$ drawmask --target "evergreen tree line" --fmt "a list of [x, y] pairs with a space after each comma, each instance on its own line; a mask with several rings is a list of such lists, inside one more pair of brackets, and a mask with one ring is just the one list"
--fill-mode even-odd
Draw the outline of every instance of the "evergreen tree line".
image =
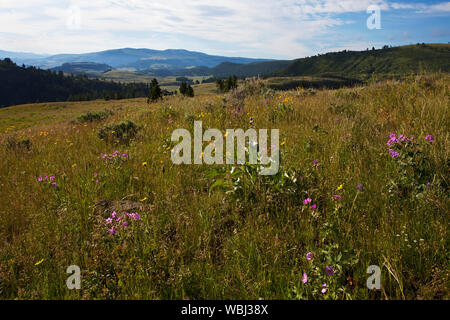
[[237, 88], [238, 84], [238, 81], [236, 75], [234, 75], [229, 77], [225, 80], [221, 79], [216, 79], [216, 85], [217, 89], [221, 92], [227, 92], [236, 88]]
[[66, 76], [61, 72], [56, 72], [32, 67], [18, 66], [8, 58], [0, 61], [0, 107], [20, 104], [42, 102], [71, 101], [83, 101], [99, 99], [121, 99], [141, 97], [146, 97], [149, 92], [149, 88], [148, 84], [140, 83], [132, 83], [128, 84], [97, 80], [88, 79], [86, 75]]

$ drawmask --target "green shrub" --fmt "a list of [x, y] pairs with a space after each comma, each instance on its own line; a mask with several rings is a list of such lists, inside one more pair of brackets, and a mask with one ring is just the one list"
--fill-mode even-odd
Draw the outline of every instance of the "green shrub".
[[103, 110], [105, 111], [95, 112], [90, 112], [90, 111], [86, 113], [81, 115], [77, 118], [78, 122], [82, 123], [93, 122], [98, 122], [103, 120], [107, 118], [112, 115], [113, 115], [113, 112], [110, 110]]
[[135, 138], [136, 135], [140, 128], [136, 124], [128, 120], [117, 124], [112, 124], [106, 125], [98, 131], [98, 137], [108, 143], [114, 143], [129, 144], [130, 141]]

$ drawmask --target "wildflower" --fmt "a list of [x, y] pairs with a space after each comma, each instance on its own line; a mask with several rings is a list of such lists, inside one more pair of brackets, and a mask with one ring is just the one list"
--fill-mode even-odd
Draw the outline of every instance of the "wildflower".
[[304, 205], [308, 205], [307, 204], [312, 202], [312, 199], [311, 198], [307, 198], [303, 201]]
[[313, 164], [317, 165], [319, 163], [318, 160], [313, 160]]
[[389, 151], [390, 155], [394, 158], [397, 158], [399, 156], [399, 152], [395, 150], [391, 149], [389, 149]]
[[128, 224], [125, 220], [122, 224], [122, 225], [124, 228], [128, 227]]
[[338, 199], [342, 199], [342, 196], [338, 195], [332, 195], [333, 198]]
[[307, 283], [308, 279], [307, 274], [305, 273], [303, 273], [302, 279], [302, 283], [305, 284]]
[[41, 182], [43, 181], [43, 178], [42, 177], [38, 177], [38, 181]]
[[342, 184], [335, 190], [337, 191], [341, 191], [339, 190], [343, 189], [343, 185]]
[[134, 212], [134, 216], [135, 220], [140, 220], [141, 219], [140, 215], [136, 212], [135, 214]]
[[172, 118], [169, 118], [168, 121], [170, 123], [174, 122], [173, 121]]
[[113, 227], [110, 229], [107, 230], [109, 231], [111, 235], [115, 235], [116, 233], [116, 231], [114, 227]]
[[363, 185], [362, 184], [358, 184], [357, 186], [357, 190], [362, 191], [363, 191]]
[[144, 199], [140, 199], [140, 202], [145, 202], [147, 199], [147, 197], [142, 198]]
[[57, 187], [57, 183], [55, 182], [54, 181], [51, 185], [55, 187]]
[[425, 138], [425, 140], [429, 141], [430, 143], [434, 142], [434, 137], [431, 135], [427, 135]]
[[51, 181], [53, 181], [55, 178], [55, 176], [50, 176], [49, 179]]
[[321, 291], [322, 294], [325, 294], [327, 291], [328, 290], [327, 285], [328, 284], [324, 283], [323, 282], [322, 287], [324, 287]]
[[311, 210], [312, 208], [313, 210], [317, 208], [317, 206], [318, 205], [314, 204], [311, 206]]
[[75, 168], [77, 165], [78, 164], [74, 164], [73, 163], [72, 168]]
[[123, 152], [122, 157], [126, 158], [128, 156], [126, 155], [128, 154], [124, 153]]
[[113, 221], [112, 218], [107, 218], [106, 221], [106, 223], [111, 224], [112, 224]]
[[117, 214], [114, 210], [111, 215], [112, 218], [115, 218]]
[[36, 266], [42, 263], [45, 259], [43, 259], [35, 263], [35, 267]]
[[98, 178], [96, 181], [95, 179], [95, 183], [98, 184], [99, 182]]
[[142, 165], [144, 167], [145, 167], [149, 164], [147, 162], [143, 162]]
[[312, 252], [308, 252], [306, 255], [306, 259], [309, 261], [312, 260], [313, 254]]
[[335, 275], [333, 274], [335, 273], [334, 270], [332, 266], [326, 266], [325, 269], [325, 274], [329, 276]]

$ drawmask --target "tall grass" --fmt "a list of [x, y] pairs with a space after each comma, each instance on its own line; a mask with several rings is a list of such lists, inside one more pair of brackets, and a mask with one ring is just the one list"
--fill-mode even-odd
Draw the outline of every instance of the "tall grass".
[[[142, 98], [123, 102], [120, 109], [103, 103], [99, 109], [110, 108], [115, 112], [102, 122], [79, 123], [67, 121], [44, 125], [37, 122], [22, 130], [8, 129], [0, 135], [0, 297], [4, 299], [401, 299], [440, 299], [449, 297], [448, 230], [449, 196], [449, 76], [438, 74], [414, 77], [403, 81], [378, 82], [359, 88], [316, 91], [314, 95], [295, 90], [268, 95], [257, 93], [235, 99], [232, 95], [202, 95], [195, 98], [170, 97], [148, 106]], [[194, 119], [203, 120], [203, 128], [250, 128], [250, 117], [255, 128], [280, 128], [281, 169], [278, 176], [263, 178], [254, 173], [252, 166], [246, 165], [232, 172], [232, 166], [173, 165], [170, 158], [170, 135], [175, 128], [192, 129]], [[138, 125], [140, 130], [123, 144], [120, 140], [100, 139], [98, 133], [103, 127], [128, 120]], [[66, 288], [66, 268], [76, 264], [82, 269], [82, 289], [71, 291]], [[372, 291], [366, 288], [367, 268], [370, 264], [380, 266], [382, 273], [382, 290]], [[396, 146], [401, 156], [393, 159], [386, 144], [391, 133], [414, 138], [414, 143]], [[110, 235], [111, 226], [106, 220], [114, 211], [129, 222], [128, 228], [114, 221], [116, 234]], [[141, 219], [128, 219], [124, 212], [138, 212]], [[222, 187], [209, 189], [219, 178], [226, 182]], [[324, 266], [333, 267], [334, 275], [325, 275]], [[312, 252], [312, 260], [305, 259], [307, 252]], [[433, 134], [434, 143], [424, 139]], [[312, 198], [311, 204], [303, 204], [306, 198]], [[56, 119], [63, 110], [54, 110]], [[305, 272], [309, 282], [301, 282]], [[103, 157], [116, 151], [118, 156]]]

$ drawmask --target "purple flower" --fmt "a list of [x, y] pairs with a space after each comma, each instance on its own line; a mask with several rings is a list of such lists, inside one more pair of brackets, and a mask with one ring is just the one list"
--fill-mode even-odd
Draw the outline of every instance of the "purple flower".
[[317, 208], [317, 206], [318, 205], [314, 204], [311, 206], [311, 210], [312, 208], [313, 210]]
[[308, 252], [306, 255], [306, 259], [309, 261], [312, 260], [313, 254], [312, 252]]
[[43, 180], [43, 178], [42, 177], [38, 177], [37, 181], [38, 180], [40, 182], [44, 181]]
[[114, 210], [111, 215], [112, 218], [115, 218], [117, 214]]
[[140, 220], [141, 219], [140, 215], [136, 212], [135, 214], [134, 212], [134, 216], [135, 220]]
[[425, 140], [429, 141], [430, 143], [434, 142], [434, 137], [431, 135], [427, 135], [425, 138]]
[[55, 181], [54, 183], [53, 181], [52, 186], [57, 187], [57, 183]]
[[338, 195], [332, 195], [333, 198], [338, 199], [342, 199], [342, 196]]
[[172, 123], [173, 121], [170, 117], [168, 120], [169, 123]]
[[50, 176], [49, 179], [51, 181], [53, 181], [55, 178], [55, 176]]
[[106, 223], [111, 224], [113, 222], [112, 218], [107, 218], [106, 221]]
[[399, 152], [395, 150], [391, 149], [389, 149], [389, 151], [390, 155], [394, 158], [397, 158], [399, 156]]
[[124, 228], [128, 227], [128, 224], [125, 220], [122, 224], [122, 225]]
[[116, 231], [114, 227], [113, 227], [110, 229], [107, 230], [109, 231], [111, 235], [115, 235], [116, 233]]
[[322, 294], [325, 294], [327, 291], [328, 290], [327, 285], [325, 282], [323, 285], [322, 283], [322, 287], [324, 287], [321, 291]]
[[267, 105], [268, 101], [267, 97], [264, 102], [265, 105]]
[[325, 274], [329, 276], [335, 275], [333, 274], [335, 273], [334, 270], [332, 266], [326, 266], [325, 269]]
[[357, 186], [357, 190], [362, 191], [363, 191], [363, 185], [362, 184], [358, 184]]
[[313, 160], [313, 162], [312, 160], [313, 164], [317, 165], [319, 163], [318, 160]]
[[307, 283], [308, 279], [307, 274], [305, 273], [303, 273], [302, 279], [302, 283], [305, 284]]
[[303, 201], [304, 205], [308, 205], [307, 204], [312, 202], [312, 199], [311, 198], [307, 198]]

